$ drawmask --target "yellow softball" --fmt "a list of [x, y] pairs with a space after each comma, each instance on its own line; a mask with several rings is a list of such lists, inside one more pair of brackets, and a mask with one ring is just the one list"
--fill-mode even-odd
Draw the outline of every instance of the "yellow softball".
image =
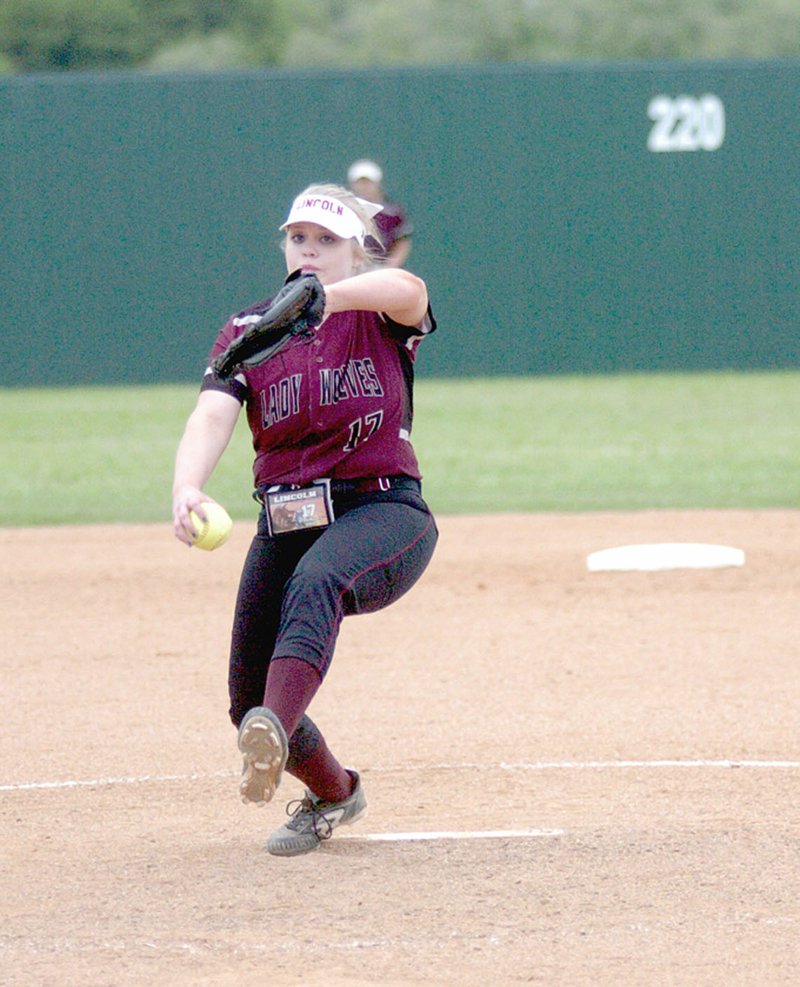
[[204, 550], [211, 551], [221, 546], [228, 538], [232, 529], [232, 521], [226, 510], [218, 504], [210, 502], [203, 502], [202, 509], [206, 516], [206, 521], [202, 521], [198, 514], [194, 511], [190, 511], [190, 518], [196, 532], [193, 541], [194, 546]]

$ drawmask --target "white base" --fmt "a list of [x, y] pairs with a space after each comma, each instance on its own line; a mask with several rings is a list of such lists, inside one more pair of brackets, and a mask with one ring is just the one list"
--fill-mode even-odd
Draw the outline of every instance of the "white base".
[[587, 556], [587, 567], [589, 571], [654, 571], [685, 568], [716, 568], [745, 565], [745, 553], [740, 549], [722, 545], [694, 543], [656, 543], [621, 546], [594, 552]]

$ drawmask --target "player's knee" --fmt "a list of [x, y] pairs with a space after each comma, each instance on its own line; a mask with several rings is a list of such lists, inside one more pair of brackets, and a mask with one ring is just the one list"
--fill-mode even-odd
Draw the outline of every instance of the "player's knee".
[[284, 600], [293, 601], [295, 605], [302, 605], [302, 600], [310, 601], [316, 605], [327, 600], [334, 601], [344, 590], [342, 576], [319, 562], [307, 562], [303, 560], [298, 566], [287, 583], [284, 594]]

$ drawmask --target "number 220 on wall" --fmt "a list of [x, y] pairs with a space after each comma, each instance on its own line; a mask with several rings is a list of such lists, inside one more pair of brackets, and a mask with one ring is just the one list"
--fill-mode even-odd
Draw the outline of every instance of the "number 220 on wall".
[[653, 125], [648, 135], [647, 146], [651, 152], [715, 151], [721, 146], [725, 138], [725, 111], [722, 101], [715, 95], [707, 94], [698, 98], [682, 95], [675, 97], [660, 95], [653, 97], [647, 107], [647, 114]]

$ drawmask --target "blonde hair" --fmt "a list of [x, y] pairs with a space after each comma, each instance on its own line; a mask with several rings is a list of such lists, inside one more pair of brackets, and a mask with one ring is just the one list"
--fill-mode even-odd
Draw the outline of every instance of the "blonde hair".
[[360, 200], [353, 192], [342, 186], [331, 183], [319, 183], [310, 185], [301, 191], [300, 196], [323, 196], [337, 200], [355, 213], [364, 226], [365, 234], [365, 242], [364, 246], [355, 241], [354, 248], [363, 265], [377, 266], [385, 261], [385, 248], [374, 220], [365, 209]]

